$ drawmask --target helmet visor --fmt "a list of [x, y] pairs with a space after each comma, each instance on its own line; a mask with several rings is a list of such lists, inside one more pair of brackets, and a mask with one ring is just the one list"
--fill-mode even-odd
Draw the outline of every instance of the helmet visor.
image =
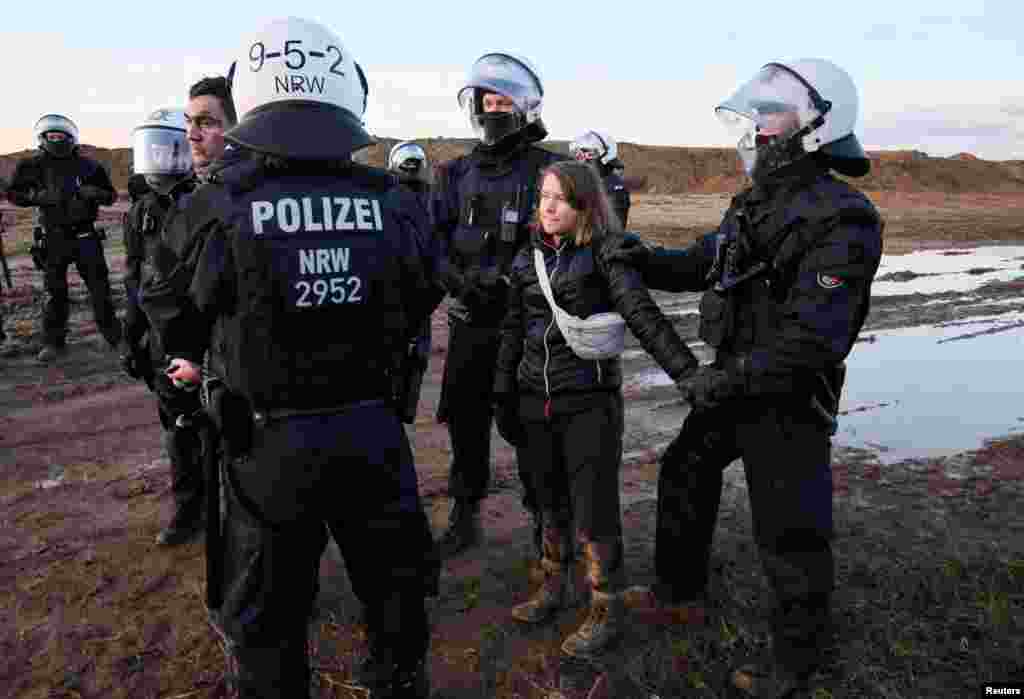
[[191, 153], [185, 132], [175, 129], [151, 127], [135, 129], [133, 136], [133, 164], [134, 172], [146, 175], [179, 175], [187, 173], [192, 167]]
[[516, 110], [525, 113], [535, 109], [539, 106], [542, 95], [538, 79], [521, 61], [504, 54], [488, 54], [475, 62], [458, 94], [458, 102], [463, 109], [471, 108], [477, 113], [483, 112], [482, 95], [488, 92], [504, 95], [512, 100]]
[[742, 136], [753, 126], [759, 133], [772, 136], [784, 136], [805, 126], [821, 115], [806, 85], [790, 71], [778, 65], [769, 65], [762, 68], [756, 75], [716, 108], [716, 114], [727, 128]]

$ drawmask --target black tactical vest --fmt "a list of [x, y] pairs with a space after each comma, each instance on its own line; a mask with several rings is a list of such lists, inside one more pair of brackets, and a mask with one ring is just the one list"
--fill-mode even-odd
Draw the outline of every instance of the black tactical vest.
[[823, 173], [798, 179], [780, 188], [771, 197], [756, 198], [749, 189], [734, 197], [719, 229], [715, 262], [708, 277], [711, 288], [701, 297], [699, 336], [723, 356], [745, 354], [758, 347], [771, 347], [779, 327], [781, 309], [788, 297], [804, 254], [839, 222], [845, 222], [881, 226], [881, 220], [873, 204], [861, 193], [847, 184]]
[[255, 410], [292, 409], [327, 409], [361, 400], [385, 398], [390, 394], [390, 375], [410, 333], [401, 291], [401, 261], [409, 252], [402, 249], [393, 208], [395, 179], [384, 171], [354, 165], [343, 170], [312, 169], [269, 172], [250, 162], [225, 170], [213, 183], [226, 189], [228, 210], [219, 215], [230, 233], [227, 252], [233, 259], [235, 293], [233, 313], [220, 316], [214, 330], [210, 363], [232, 389], [248, 399]]

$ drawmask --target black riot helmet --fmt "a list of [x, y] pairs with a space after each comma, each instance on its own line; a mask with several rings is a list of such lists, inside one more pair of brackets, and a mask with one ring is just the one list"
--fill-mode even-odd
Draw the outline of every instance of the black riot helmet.
[[62, 158], [70, 157], [75, 151], [79, 143], [78, 128], [69, 118], [58, 114], [48, 114], [41, 117], [36, 123], [34, 129], [34, 135], [38, 146], [47, 153], [55, 157]]
[[224, 134], [227, 141], [251, 150], [288, 159], [311, 160], [343, 160], [373, 142], [362, 123], [367, 93], [365, 76], [339, 38], [325, 27], [313, 21], [292, 17], [272, 21], [246, 41], [233, 67], [232, 92], [240, 122]]

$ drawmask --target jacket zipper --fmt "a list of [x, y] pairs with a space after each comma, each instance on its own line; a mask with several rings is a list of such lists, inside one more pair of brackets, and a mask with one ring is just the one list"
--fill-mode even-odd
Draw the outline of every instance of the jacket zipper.
[[[551, 401], [550, 386], [548, 374], [548, 369], [550, 358], [550, 350], [548, 344], [548, 334], [556, 322], [553, 309], [552, 311], [552, 319], [545, 331], [544, 336], [545, 358], [543, 374], [545, 386], [546, 398], [544, 410], [545, 418], [550, 420], [551, 416]], [[553, 294], [553, 282], [558, 269], [560, 258], [561, 245], [555, 249], [556, 258], [554, 266], [549, 276], [549, 282], [552, 286], [552, 296]]]

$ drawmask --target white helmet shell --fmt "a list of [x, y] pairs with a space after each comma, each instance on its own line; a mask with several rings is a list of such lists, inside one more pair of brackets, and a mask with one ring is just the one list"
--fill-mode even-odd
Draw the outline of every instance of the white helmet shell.
[[617, 143], [606, 131], [588, 130], [577, 136], [570, 145], [570, 152], [573, 157], [579, 159], [578, 153], [585, 152], [593, 152], [596, 158], [602, 165], [606, 165], [617, 158]]
[[360, 123], [366, 105], [366, 89], [352, 56], [337, 36], [322, 25], [306, 19], [291, 17], [272, 21], [246, 40], [233, 67], [232, 93], [240, 123], [226, 134], [227, 140], [254, 150], [299, 159], [329, 159], [347, 157], [354, 151], [372, 142]]
[[34, 127], [33, 132], [34, 140], [38, 144], [45, 133], [55, 131], [64, 133], [71, 139], [73, 147], [79, 145], [79, 134], [78, 129], [72, 120], [62, 115], [56, 114], [46, 114], [38, 119]]
[[850, 75], [844, 70], [830, 61], [818, 58], [806, 58], [779, 63], [815, 89], [822, 99], [830, 103], [831, 107], [825, 115], [825, 124], [804, 137], [804, 149], [810, 152], [853, 135], [858, 116], [859, 100], [857, 89]]
[[182, 175], [188, 173], [192, 167], [191, 151], [188, 141], [184, 109], [178, 108], [161, 108], [153, 111], [144, 122], [133, 130], [133, 172], [145, 175]]
[[858, 113], [858, 95], [853, 81], [845, 71], [829, 61], [815, 58], [767, 63], [756, 75], [716, 108], [716, 113], [727, 126], [742, 134], [738, 147], [749, 175], [761, 158], [756, 142], [760, 134], [773, 135], [791, 133], [798, 151], [793, 151], [792, 156], [822, 151], [833, 159], [832, 166], [846, 174], [866, 174], [870, 163], [853, 133]]

